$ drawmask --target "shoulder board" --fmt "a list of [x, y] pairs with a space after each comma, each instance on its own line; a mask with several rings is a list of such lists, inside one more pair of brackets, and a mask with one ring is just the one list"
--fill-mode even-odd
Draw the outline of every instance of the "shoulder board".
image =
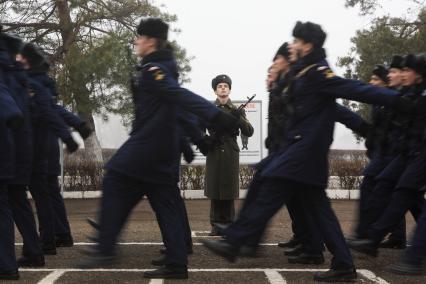
[[335, 75], [333, 71], [328, 67], [330, 66], [319, 66], [317, 69], [317, 71], [321, 72], [327, 80], [328, 79], [335, 77]]
[[146, 64], [141, 67], [148, 72], [151, 73], [154, 79], [154, 80], [159, 81], [163, 80], [165, 77], [165, 73], [162, 69], [162, 68], [156, 65], [149, 63]]

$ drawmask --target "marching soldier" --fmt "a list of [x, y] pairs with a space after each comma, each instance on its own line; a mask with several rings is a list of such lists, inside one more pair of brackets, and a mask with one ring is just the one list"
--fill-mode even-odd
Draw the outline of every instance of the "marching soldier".
[[239, 113], [237, 108], [231, 101], [229, 97], [233, 83], [228, 75], [218, 75], [212, 81], [212, 87], [217, 97], [215, 103], [218, 108], [227, 113], [233, 114], [237, 113], [239, 117], [239, 124], [232, 134], [216, 134], [213, 130], [209, 130], [213, 143], [207, 154], [205, 185], [205, 196], [211, 200], [210, 215], [210, 221], [212, 229], [209, 235], [214, 236], [219, 235], [218, 229], [215, 225], [224, 226], [229, 225], [234, 219], [235, 215], [234, 200], [239, 197], [239, 147], [236, 140], [241, 130], [241, 134], [250, 137], [253, 135], [253, 128], [246, 118], [244, 110]]
[[[367, 239], [357, 240], [350, 243], [351, 248], [373, 256], [377, 256], [380, 243], [392, 228], [396, 227], [409, 209], [416, 220], [419, 220], [420, 214], [425, 202], [424, 197], [424, 192], [419, 190], [426, 183], [426, 151], [425, 146], [426, 104], [426, 58], [423, 56], [410, 54], [405, 57], [402, 74], [404, 90], [402, 98], [411, 102], [414, 106], [411, 112], [407, 113], [398, 113], [396, 120], [401, 128], [400, 134], [397, 138], [397, 148], [400, 154], [381, 172], [380, 176], [392, 176], [396, 181], [391, 189], [391, 200], [381, 206], [380, 217], [374, 224], [369, 227]], [[380, 190], [377, 186], [374, 190]]]
[[339, 281], [355, 279], [357, 276], [351, 254], [347, 246], [339, 224], [325, 192], [328, 176], [327, 156], [332, 139], [335, 121], [336, 107], [335, 99], [341, 97], [373, 104], [398, 105], [401, 109], [408, 108], [407, 104], [401, 103], [395, 92], [388, 89], [365, 85], [358, 81], [344, 79], [335, 76], [328, 66], [323, 45], [326, 36], [320, 26], [309, 22], [305, 23], [298, 22], [293, 31], [294, 40], [290, 47], [291, 59], [294, 63], [290, 72], [291, 79], [288, 84], [288, 94], [291, 100], [291, 105], [284, 131], [283, 147], [272, 157], [266, 158], [261, 173], [260, 189], [255, 199], [246, 210], [242, 211], [238, 219], [225, 230], [224, 235], [225, 239], [221, 241], [205, 240], [204, 246], [233, 262], [239, 254], [239, 250], [253, 237], [264, 231], [269, 220], [283, 205], [301, 193], [304, 197], [303, 201], [317, 224], [328, 248], [334, 257], [329, 271], [315, 274], [314, 279], [318, 281]]
[[146, 195], [156, 215], [161, 229], [166, 251], [165, 265], [157, 270], [145, 272], [144, 278], [187, 278], [187, 249], [182, 219], [182, 209], [179, 202], [179, 193], [176, 189], [176, 171], [177, 159], [180, 155], [180, 134], [178, 128], [178, 113], [181, 109], [191, 112], [212, 123], [220, 130], [232, 131], [236, 127], [237, 119], [221, 111], [205, 99], [179, 86], [175, 76], [178, 72], [177, 65], [172, 52], [166, 49], [168, 29], [168, 25], [159, 19], [149, 18], [141, 20], [137, 28], [137, 36], [135, 40], [136, 52], [142, 59], [140, 72], [134, 90], [135, 117], [129, 138], [105, 166], [107, 170], [103, 180], [103, 193], [101, 203], [98, 242], [92, 251], [87, 251], [88, 257], [79, 262], [78, 266], [82, 268], [104, 267], [113, 264], [116, 259], [115, 244], [119, 234], [134, 206]]

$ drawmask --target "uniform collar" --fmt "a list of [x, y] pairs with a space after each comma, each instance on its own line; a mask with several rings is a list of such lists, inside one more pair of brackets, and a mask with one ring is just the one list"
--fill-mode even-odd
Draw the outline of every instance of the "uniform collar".
[[[223, 105], [226, 106], [229, 108], [232, 108], [233, 106], [233, 105], [230, 98], [228, 98], [228, 100], [226, 104]], [[219, 100], [220, 99], [216, 99], [215, 101], [215, 105], [217, 106], [221, 106], [221, 104]]]

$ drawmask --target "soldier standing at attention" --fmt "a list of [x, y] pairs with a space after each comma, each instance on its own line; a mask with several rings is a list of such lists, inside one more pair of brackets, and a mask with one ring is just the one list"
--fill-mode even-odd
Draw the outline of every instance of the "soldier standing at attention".
[[206, 165], [205, 196], [211, 199], [210, 220], [212, 229], [209, 235], [212, 236], [220, 235], [215, 225], [224, 226], [228, 225], [233, 222], [235, 214], [234, 199], [239, 198], [239, 148], [236, 139], [241, 129], [241, 134], [247, 137], [252, 137], [254, 131], [252, 126], [246, 118], [244, 110], [238, 110], [236, 106], [232, 103], [229, 97], [231, 90], [232, 82], [229, 76], [225, 75], [218, 75], [212, 81], [212, 87], [217, 97], [215, 105], [223, 111], [238, 116], [239, 120], [238, 127], [233, 134], [228, 133], [220, 135], [211, 129], [209, 131], [213, 142], [208, 152]]

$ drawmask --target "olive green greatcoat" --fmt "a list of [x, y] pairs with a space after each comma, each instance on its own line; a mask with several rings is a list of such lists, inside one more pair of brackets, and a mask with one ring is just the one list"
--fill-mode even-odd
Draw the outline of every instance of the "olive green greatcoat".
[[[240, 120], [240, 126], [238, 131], [234, 135], [226, 134], [216, 140], [221, 141], [215, 144], [213, 148], [209, 150], [206, 163], [205, 190], [204, 195], [210, 199], [223, 200], [227, 200], [239, 198], [239, 147], [237, 143], [237, 137], [240, 132], [247, 137], [251, 137], [254, 131], [252, 126], [247, 119], [245, 113]], [[215, 104], [224, 111], [228, 113], [237, 108], [230, 100], [222, 106], [217, 99]], [[210, 130], [209, 133], [215, 135]]]

